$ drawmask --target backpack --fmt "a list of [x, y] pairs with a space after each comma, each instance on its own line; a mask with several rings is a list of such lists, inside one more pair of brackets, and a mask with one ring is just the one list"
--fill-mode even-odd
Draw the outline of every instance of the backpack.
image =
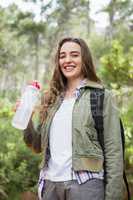
[[[104, 137], [103, 133], [104, 129], [103, 122], [103, 111], [104, 93], [104, 87], [103, 89], [95, 88], [90, 88], [90, 100], [92, 116], [95, 124], [95, 128], [97, 132], [99, 142], [102, 148], [104, 155]], [[123, 124], [121, 118], [120, 120], [121, 138], [122, 139], [123, 157], [123, 161], [124, 163], [124, 159], [125, 143], [125, 137]], [[123, 177], [127, 192], [128, 200], [131, 200], [130, 191], [129, 192], [129, 187], [125, 171], [124, 169], [123, 173]], [[105, 182], [106, 185], [106, 164], [104, 161]]]

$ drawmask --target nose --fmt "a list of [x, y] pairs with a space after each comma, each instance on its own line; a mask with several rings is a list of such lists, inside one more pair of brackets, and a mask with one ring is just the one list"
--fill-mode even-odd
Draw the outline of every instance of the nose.
[[70, 61], [71, 63], [71, 56], [69, 55], [68, 54], [65, 58], [65, 62], [69, 63]]

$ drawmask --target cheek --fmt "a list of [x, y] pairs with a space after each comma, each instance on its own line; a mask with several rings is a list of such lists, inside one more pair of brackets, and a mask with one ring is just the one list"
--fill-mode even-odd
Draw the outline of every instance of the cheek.
[[63, 71], [62, 62], [59, 62], [59, 67], [60, 71]]
[[61, 68], [63, 63], [62, 60], [59, 60], [59, 67]]
[[80, 69], [82, 68], [82, 63], [79, 59], [77, 62], [79, 70]]
[[79, 58], [76, 60], [75, 61], [79, 67], [80, 66], [82, 65], [82, 61], [81, 58]]

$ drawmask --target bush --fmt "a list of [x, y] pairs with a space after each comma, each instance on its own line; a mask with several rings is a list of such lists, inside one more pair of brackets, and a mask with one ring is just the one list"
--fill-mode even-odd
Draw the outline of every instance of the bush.
[[36, 190], [36, 187], [39, 171], [38, 167], [41, 159], [41, 157], [32, 153], [26, 146], [23, 141], [23, 133], [20, 131], [16, 129], [11, 126], [11, 121], [13, 114], [12, 109], [12, 105], [6, 100], [3, 101], [1, 98], [0, 109], [0, 138], [1, 136], [0, 145], [0, 195], [0, 199], [6, 199], [10, 200], [15, 199], [15, 195], [18, 198], [19, 193], [30, 190]]

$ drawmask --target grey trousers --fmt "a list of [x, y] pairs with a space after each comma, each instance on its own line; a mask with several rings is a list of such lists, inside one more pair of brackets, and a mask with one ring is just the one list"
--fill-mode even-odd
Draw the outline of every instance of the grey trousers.
[[87, 182], [80, 185], [78, 184], [76, 180], [71, 181], [59, 182], [52, 182], [48, 180], [46, 180], [45, 187], [43, 194], [43, 199], [41, 200], [104, 200], [104, 184], [102, 180], [98, 179], [94, 179], [87, 181]]

